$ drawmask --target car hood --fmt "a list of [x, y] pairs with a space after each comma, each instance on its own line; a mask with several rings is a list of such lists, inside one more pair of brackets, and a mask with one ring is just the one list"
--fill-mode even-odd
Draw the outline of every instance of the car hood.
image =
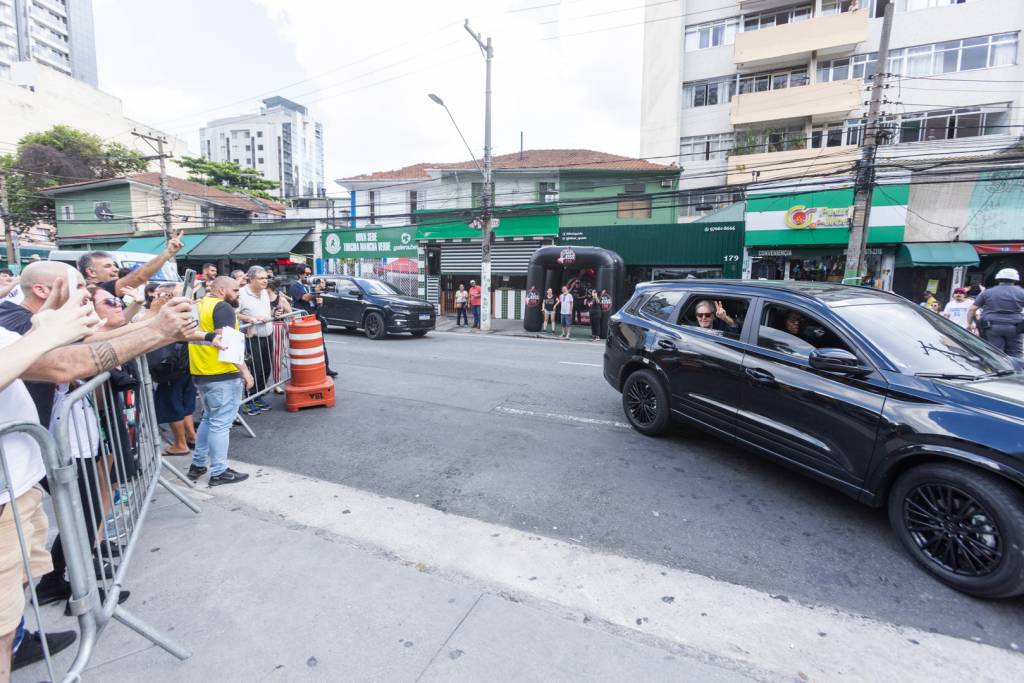
[[384, 296], [376, 295], [375, 297], [381, 304], [419, 308], [432, 308], [431, 304], [424, 300], [408, 296]]
[[935, 383], [941, 392], [958, 404], [968, 408], [974, 408], [998, 413], [1024, 421], [1024, 374], [1019, 373], [1014, 375], [971, 381], [936, 380]]

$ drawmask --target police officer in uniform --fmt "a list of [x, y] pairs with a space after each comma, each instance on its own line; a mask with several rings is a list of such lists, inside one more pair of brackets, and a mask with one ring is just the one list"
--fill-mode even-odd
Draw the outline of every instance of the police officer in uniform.
[[980, 322], [976, 323], [976, 328], [984, 339], [997, 348], [1018, 359], [1024, 359], [1024, 350], [1021, 343], [1024, 338], [1024, 289], [1018, 286], [1020, 278], [1018, 271], [1012, 268], [1003, 268], [996, 275], [997, 285], [987, 289], [980, 294], [969, 309], [967, 319], [973, 330], [978, 309], [984, 309]]

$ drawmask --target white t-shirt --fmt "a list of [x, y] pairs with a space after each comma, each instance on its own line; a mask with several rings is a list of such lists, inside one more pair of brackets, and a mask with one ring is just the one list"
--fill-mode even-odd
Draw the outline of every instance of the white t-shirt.
[[952, 321], [964, 328], [968, 327], [967, 313], [969, 308], [973, 305], [973, 301], [966, 299], [960, 302], [953, 300], [947, 303], [942, 312]]
[[10, 301], [17, 304], [21, 304], [24, 299], [24, 294], [22, 289], [20, 285], [13, 288], [6, 296], [4, 300]]
[[[241, 288], [239, 296], [239, 314], [248, 316], [270, 318], [272, 314], [269, 294], [265, 289], [260, 291], [259, 295], [253, 294], [247, 285]], [[273, 330], [272, 324], [264, 323], [251, 326], [254, 336], [267, 337], [271, 335]]]
[[[99, 451], [99, 438], [100, 426], [95, 410], [93, 397], [89, 395], [72, 405], [68, 413], [68, 437], [71, 454], [73, 458], [95, 458]], [[70, 390], [69, 384], [56, 385], [54, 401], [51, 413], [50, 432], [57, 438], [57, 428], [61, 421], [59, 416], [60, 410]]]
[[572, 314], [573, 308], [573, 298], [571, 294], [568, 293], [559, 295], [560, 309], [560, 315], [568, 315]]
[[[37, 442], [27, 434], [15, 433], [6, 435], [0, 439], [0, 445], [6, 457], [15, 497], [19, 497], [30, 489], [45, 476], [45, 469]], [[39, 424], [38, 415], [35, 405], [23, 382], [19, 378], [0, 391], [0, 422], [15, 421]], [[19, 340], [20, 335], [0, 327], [0, 349]], [[0, 504], [6, 504], [10, 499], [6, 486], [0, 489]]]

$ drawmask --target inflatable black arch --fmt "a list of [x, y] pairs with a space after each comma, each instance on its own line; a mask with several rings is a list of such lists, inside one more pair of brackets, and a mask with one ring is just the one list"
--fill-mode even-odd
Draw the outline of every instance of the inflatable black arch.
[[624, 304], [625, 263], [616, 252], [597, 247], [553, 246], [539, 248], [530, 259], [527, 276], [526, 308], [524, 318], [524, 330], [538, 333], [544, 325], [540, 302], [549, 287], [558, 296], [562, 286], [566, 283], [565, 270], [594, 270], [595, 288], [600, 292], [606, 290], [612, 299], [602, 319], [601, 337], [606, 337], [608, 317]]

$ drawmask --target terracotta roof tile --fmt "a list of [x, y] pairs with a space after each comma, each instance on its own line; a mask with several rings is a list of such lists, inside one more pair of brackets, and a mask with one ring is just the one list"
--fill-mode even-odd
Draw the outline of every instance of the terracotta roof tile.
[[[618, 170], [653, 171], [674, 172], [674, 167], [652, 163], [646, 160], [582, 149], [540, 149], [495, 156], [492, 165], [497, 170], [528, 169], [550, 168], [555, 169]], [[421, 163], [389, 171], [383, 171], [355, 176], [345, 180], [412, 180], [430, 178], [428, 170], [465, 169], [476, 169], [473, 161], [453, 163]]]

